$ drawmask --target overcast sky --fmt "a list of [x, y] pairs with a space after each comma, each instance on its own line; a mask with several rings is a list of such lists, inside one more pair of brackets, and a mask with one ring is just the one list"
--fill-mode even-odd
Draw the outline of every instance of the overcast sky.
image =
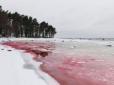
[[18, 12], [22, 14], [30, 15], [38, 19], [39, 22], [44, 21], [45, 21], [57, 28], [57, 33], [56, 37], [114, 37], [114, 0], [0, 0], [0, 5], [2, 5], [4, 10], [9, 10], [13, 12], [17, 11]]

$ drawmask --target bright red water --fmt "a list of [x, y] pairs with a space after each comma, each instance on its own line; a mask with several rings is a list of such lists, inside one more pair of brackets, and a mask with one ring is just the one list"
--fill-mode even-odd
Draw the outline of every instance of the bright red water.
[[72, 56], [67, 53], [61, 53], [63, 52], [56, 53], [56, 48], [54, 43], [50, 43], [48, 42], [44, 43], [40, 42], [41, 43], [35, 42], [8, 42], [4, 43], [4, 44], [12, 47], [17, 49], [24, 50], [26, 51], [24, 52], [32, 53], [34, 55], [33, 59], [37, 61], [41, 61], [44, 63], [41, 66], [42, 70], [46, 72], [54, 78], [61, 84], [59, 85], [114, 85], [114, 64], [110, 64], [112, 63], [105, 61], [107, 60], [102, 60], [94, 59], [90, 57], [84, 56], [72, 55]]

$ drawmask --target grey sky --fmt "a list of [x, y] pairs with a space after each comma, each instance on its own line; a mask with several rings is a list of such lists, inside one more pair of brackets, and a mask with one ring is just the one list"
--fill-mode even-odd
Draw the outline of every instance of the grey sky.
[[0, 4], [2, 5], [4, 9], [7, 9], [13, 12], [16, 11], [17, 11], [22, 14], [25, 14], [30, 15], [37, 18], [39, 22], [40, 21], [46, 21], [50, 24], [51, 24], [57, 28], [58, 33], [56, 37], [114, 37], [114, 0], [0, 0]]

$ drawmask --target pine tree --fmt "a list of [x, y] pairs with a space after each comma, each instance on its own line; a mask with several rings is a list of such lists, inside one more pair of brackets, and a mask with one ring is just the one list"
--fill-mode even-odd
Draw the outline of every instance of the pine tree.
[[51, 25], [50, 25], [44, 21], [39, 24], [39, 23], [36, 18], [32, 18], [31, 16], [22, 15], [17, 12], [13, 13], [6, 11], [5, 12], [2, 8], [2, 6], [0, 6], [0, 36], [9, 37], [29, 37], [27, 38], [31, 37], [40, 38], [40, 37], [45, 38], [50, 38], [54, 37], [54, 36], [56, 33], [56, 29]]

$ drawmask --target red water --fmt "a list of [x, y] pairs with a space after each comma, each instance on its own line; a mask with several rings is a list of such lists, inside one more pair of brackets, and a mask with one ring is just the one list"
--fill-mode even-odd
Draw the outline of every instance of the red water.
[[56, 52], [56, 47], [54, 43], [44, 42], [7, 42], [3, 44], [13, 47], [17, 49], [24, 50], [29, 53], [33, 54], [33, 58], [37, 63], [37, 61], [41, 61], [44, 63], [41, 65], [41, 69], [46, 72], [54, 78], [61, 84], [59, 85], [114, 85], [114, 64], [111, 63], [106, 61], [107, 60], [99, 60], [95, 58], [89, 57], [86, 54], [85, 56], [71, 55], [68, 53]]

